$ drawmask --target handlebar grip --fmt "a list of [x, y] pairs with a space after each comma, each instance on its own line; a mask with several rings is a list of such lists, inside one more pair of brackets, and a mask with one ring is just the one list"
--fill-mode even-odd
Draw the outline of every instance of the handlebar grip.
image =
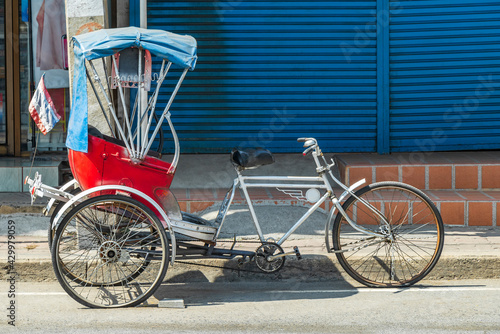
[[297, 141], [298, 142], [304, 142], [309, 138], [300, 137], [302, 138], [298, 138]]
[[303, 151], [303, 156], [306, 156], [314, 147], [312, 146]]

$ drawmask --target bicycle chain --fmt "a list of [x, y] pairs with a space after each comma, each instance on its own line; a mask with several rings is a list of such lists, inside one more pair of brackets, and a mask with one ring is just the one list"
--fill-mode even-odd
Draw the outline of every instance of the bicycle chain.
[[[188, 262], [180, 260], [176, 260], [175, 263], [187, 264], [190, 265], [207, 267], [220, 269], [224, 269], [235, 270], [239, 272], [241, 271], [244, 272], [256, 273], [268, 275], [271, 274], [259, 270], [259, 271], [245, 269], [239, 268], [246, 262], [243, 262], [238, 264], [238, 268], [231, 268], [220, 266], [210, 265], [191, 262]], [[239, 240], [235, 242], [236, 241], [228, 239], [226, 240], [219, 240], [219, 242], [232, 243], [244, 243], [251, 244], [249, 243], [260, 244], [261, 246], [262, 242], [259, 240]], [[274, 273], [276, 276], [280, 276], [279, 271]], [[271, 240], [269, 239], [265, 242], [270, 242]], [[272, 242], [274, 242], [274, 239], [272, 239]]]
[[[256, 270], [242, 269], [241, 266], [246, 262], [238, 263], [238, 268], [231, 268], [206, 264], [190, 262], [179, 260], [176, 261], [176, 263], [187, 264], [195, 266], [213, 268], [222, 269], [237, 270], [238, 272], [243, 271], [243, 272], [261, 274], [269, 275], [271, 273], [267, 273], [260, 270]], [[262, 245], [262, 242], [259, 240], [239, 240], [234, 244], [238, 243], [251, 244], [258, 244]], [[235, 241], [233, 240], [219, 240], [219, 242], [223, 242], [232, 243]], [[278, 272], [274, 273], [276, 276], [280, 275], [278, 270]]]
[[[196, 263], [177, 260], [173, 262], [175, 262], [175, 263], [185, 264], [197, 266], [207, 267], [221, 269], [225, 269], [234, 270], [240, 272], [246, 272], [263, 274], [267, 275], [271, 274], [259, 270], [259, 271], [244, 269], [237, 267], [239, 268], [234, 268], [219, 266]], [[280, 275], [279, 272], [274, 273], [276, 276]], [[243, 264], [244, 263], [240, 264], [243, 265]]]

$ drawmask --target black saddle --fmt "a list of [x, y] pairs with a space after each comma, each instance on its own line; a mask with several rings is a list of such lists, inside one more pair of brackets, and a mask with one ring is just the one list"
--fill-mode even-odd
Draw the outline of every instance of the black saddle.
[[231, 153], [231, 162], [235, 165], [241, 168], [245, 169], [256, 168], [260, 166], [274, 163], [274, 158], [272, 154], [269, 150], [261, 148], [254, 148], [238, 149], [234, 148]]

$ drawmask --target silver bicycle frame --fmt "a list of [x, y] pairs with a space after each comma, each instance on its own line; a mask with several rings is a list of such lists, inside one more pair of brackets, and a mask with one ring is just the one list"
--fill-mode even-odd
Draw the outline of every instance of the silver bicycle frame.
[[[229, 201], [223, 212], [223, 217], [219, 218], [220, 224], [215, 239], [219, 234], [229, 207], [234, 197], [234, 193], [237, 188], [241, 189], [244, 195], [246, 201], [259, 238], [262, 243], [266, 241], [259, 223], [252, 201], [248, 192], [248, 188], [276, 188], [286, 193], [284, 189], [320, 189], [325, 191], [321, 198], [312, 205], [307, 211], [276, 243], [281, 246], [296, 229], [302, 225], [309, 217], [314, 212], [329, 198], [334, 205], [329, 215], [330, 218], [337, 210], [355, 230], [365, 234], [377, 237], [386, 238], [386, 235], [369, 230], [357, 224], [346, 214], [341, 205], [341, 201], [348, 196], [356, 196], [353, 191], [366, 182], [364, 179], [357, 182], [350, 187], [345, 186], [341, 181], [336, 178], [331, 171], [331, 166], [325, 162], [326, 166], [322, 165], [317, 157], [320, 156], [324, 158], [319, 148], [316, 144], [312, 153], [317, 168], [318, 176], [314, 177], [282, 176], [243, 176], [240, 171], [236, 169], [238, 175], [234, 182]], [[359, 200], [380, 217], [387, 224], [387, 220], [379, 210], [362, 199], [355, 197]], [[329, 177], [345, 191], [337, 198], [334, 193]], [[291, 196], [297, 198], [296, 196], [290, 195]]]

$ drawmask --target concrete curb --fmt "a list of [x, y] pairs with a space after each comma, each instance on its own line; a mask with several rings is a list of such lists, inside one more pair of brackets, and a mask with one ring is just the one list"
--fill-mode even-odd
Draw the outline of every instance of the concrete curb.
[[[173, 266], [170, 265], [164, 282], [171, 283], [204, 282], [261, 281], [286, 280], [308, 282], [336, 280], [350, 280], [349, 276], [343, 270], [333, 254], [326, 255], [307, 255], [300, 261], [292, 257], [288, 258], [283, 269], [277, 273], [271, 274], [261, 273], [254, 263], [247, 263], [239, 266], [237, 260], [207, 259], [185, 261], [181, 260]], [[442, 257], [436, 266], [425, 279], [430, 280], [479, 279], [487, 279], [500, 278], [500, 257]], [[51, 262], [47, 259], [39, 260], [24, 261], [16, 262], [15, 267], [18, 277], [18, 281], [33, 282], [56, 281]], [[0, 261], [0, 279], [5, 281], [9, 276], [7, 263]]]

